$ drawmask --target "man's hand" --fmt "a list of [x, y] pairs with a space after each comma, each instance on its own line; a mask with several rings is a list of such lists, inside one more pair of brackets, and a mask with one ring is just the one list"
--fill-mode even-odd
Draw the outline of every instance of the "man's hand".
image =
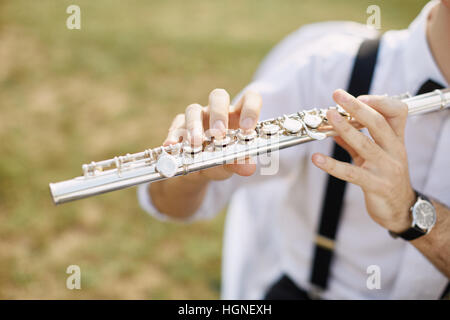
[[[204, 107], [198, 104], [192, 104], [187, 107], [184, 114], [179, 114], [173, 121], [163, 145], [168, 145], [176, 143], [185, 138], [194, 148], [202, 145], [204, 137], [210, 135], [218, 139], [222, 138], [227, 128], [235, 129], [239, 128], [245, 132], [255, 129], [262, 105], [262, 98], [258, 93], [250, 91], [246, 92], [235, 106], [230, 105], [230, 96], [224, 89], [215, 89], [210, 93], [208, 106]], [[235, 174], [243, 176], [250, 176], [256, 171], [256, 165], [249, 159], [243, 163], [228, 164], [200, 171], [184, 176], [157, 182], [150, 184], [149, 192], [155, 206], [162, 212], [173, 218], [186, 218], [197, 211], [203, 200], [209, 180], [224, 180]]]
[[408, 229], [411, 225], [411, 218], [409, 210], [415, 201], [415, 194], [411, 186], [408, 168], [407, 154], [404, 143], [404, 132], [408, 112], [407, 105], [400, 101], [381, 96], [362, 96], [357, 99], [343, 90], [336, 90], [333, 95], [333, 99], [361, 124], [369, 130], [371, 139], [356, 129], [335, 110], [328, 111], [327, 116], [329, 122], [338, 134], [335, 140], [339, 145], [349, 152], [353, 160], [353, 164], [344, 163], [324, 155], [317, 153], [311, 157], [314, 164], [331, 175], [341, 179], [360, 186], [364, 193], [367, 210], [373, 220], [388, 230], [399, 233]]
[[[182, 138], [187, 139], [194, 147], [202, 145], [204, 134], [219, 137], [224, 136], [226, 128], [235, 129], [240, 129], [247, 131], [255, 129], [259, 116], [262, 105], [262, 101], [261, 97], [257, 92], [247, 91], [235, 106], [230, 105], [230, 95], [223, 89], [214, 89], [209, 96], [209, 104], [205, 108], [198, 104], [192, 104], [187, 107], [184, 114], [179, 114], [174, 120], [169, 130], [169, 133], [164, 143], [166, 145], [177, 143]], [[191, 174], [189, 178], [196, 179], [221, 180], [228, 178], [234, 173], [244, 176], [252, 175], [255, 171], [256, 165], [250, 162], [235, 164], [227, 164], [223, 166], [208, 169]]]

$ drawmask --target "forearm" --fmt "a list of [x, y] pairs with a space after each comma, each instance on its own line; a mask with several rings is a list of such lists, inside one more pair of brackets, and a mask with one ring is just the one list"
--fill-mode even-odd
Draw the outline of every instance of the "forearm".
[[429, 234], [412, 241], [411, 242], [430, 262], [448, 278], [450, 279], [450, 209], [446, 207], [442, 204], [436, 201], [432, 201], [436, 209], [437, 219], [434, 227]]
[[199, 175], [195, 174], [192, 175], [170, 179], [150, 184], [148, 190], [150, 196], [155, 207], [162, 213], [176, 219], [184, 219], [189, 217], [195, 213], [200, 207], [204, 199], [209, 181]]

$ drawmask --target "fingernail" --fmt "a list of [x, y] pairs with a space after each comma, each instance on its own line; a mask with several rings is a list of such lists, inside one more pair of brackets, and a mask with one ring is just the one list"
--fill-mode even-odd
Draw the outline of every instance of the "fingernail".
[[361, 95], [363, 96], [359, 96], [357, 99], [364, 103], [368, 103], [370, 99], [369, 96], [365, 95]]
[[213, 125], [213, 129], [220, 130], [225, 130], [225, 127], [226, 129], [224, 122], [222, 120], [219, 120], [215, 121]]
[[192, 131], [192, 136], [197, 137], [201, 137], [202, 135], [202, 130], [198, 128], [194, 128]]
[[163, 146], [168, 146], [176, 143], [176, 142], [172, 140], [167, 139], [163, 142]]
[[226, 127], [223, 121], [221, 120], [216, 120], [213, 124], [212, 128], [213, 132], [212, 131], [213, 135], [218, 135], [222, 134], [226, 132]]
[[344, 90], [340, 89], [338, 91], [338, 100], [342, 102], [347, 102], [351, 100], [352, 96]]
[[252, 129], [254, 125], [254, 120], [251, 118], [246, 118], [242, 120], [241, 119], [240, 126], [243, 129], [249, 130], [247, 129]]
[[202, 142], [203, 134], [202, 130], [195, 128], [190, 132], [191, 138], [191, 144], [197, 145], [201, 143]]
[[331, 110], [330, 112], [329, 110], [329, 115], [331, 118], [332, 122], [339, 123], [343, 121], [344, 119], [337, 111], [333, 110]]
[[316, 154], [315, 157], [315, 162], [320, 165], [324, 165], [326, 161], [325, 157], [319, 154]]

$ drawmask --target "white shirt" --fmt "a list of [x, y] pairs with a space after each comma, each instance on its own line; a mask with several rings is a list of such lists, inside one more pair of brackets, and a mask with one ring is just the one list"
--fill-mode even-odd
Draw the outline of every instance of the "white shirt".
[[[327, 175], [312, 164], [310, 159], [313, 152], [331, 154], [332, 138], [279, 151], [280, 167], [277, 175], [265, 176], [258, 173], [251, 177], [234, 176], [226, 181], [212, 182], [208, 188], [203, 204], [189, 221], [212, 218], [229, 203], [224, 240], [223, 259], [222, 299], [262, 299], [269, 288], [282, 274], [286, 274], [300, 287], [308, 291], [314, 244], [313, 240], [317, 231]], [[331, 267], [328, 288], [322, 297], [330, 299], [435, 299], [439, 297], [448, 281], [419, 251], [406, 241], [391, 238], [387, 231], [372, 220], [366, 210], [362, 190], [357, 186], [349, 184], [345, 193], [343, 213], [337, 234], [334, 257]], [[263, 99], [262, 120], [306, 109], [334, 105], [330, 95], [335, 89], [347, 87], [355, 56], [363, 39], [375, 37], [377, 33], [363, 25], [350, 22], [326, 22], [303, 27], [289, 36], [273, 49], [258, 70], [252, 83], [244, 90], [251, 89], [259, 92]], [[426, 18], [431, 8], [437, 2], [430, 2], [407, 30], [386, 32], [382, 37], [377, 65], [372, 83], [371, 93], [394, 95], [407, 92], [416, 93], [422, 84], [429, 78], [448, 87], [432, 56], [425, 35]], [[415, 189], [450, 206], [450, 110], [408, 118], [406, 130], [406, 141], [412, 184]], [[146, 184], [138, 188], [139, 201], [145, 210], [161, 220], [168, 220], [167, 216], [157, 211], [149, 198]], [[369, 290], [366, 283], [368, 277], [367, 268], [371, 265], [379, 265], [381, 273], [381, 289]]]

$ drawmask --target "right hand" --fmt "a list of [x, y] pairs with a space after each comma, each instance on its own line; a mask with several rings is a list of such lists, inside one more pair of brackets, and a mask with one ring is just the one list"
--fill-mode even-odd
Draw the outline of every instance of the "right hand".
[[[207, 132], [213, 136], [223, 136], [227, 128], [234, 129], [239, 128], [245, 132], [255, 129], [259, 116], [262, 105], [262, 98], [258, 93], [251, 91], [247, 91], [235, 106], [230, 105], [230, 95], [223, 89], [214, 89], [209, 96], [209, 104], [205, 108], [198, 104], [192, 104], [187, 107], [185, 113], [177, 115], [173, 121], [166, 139], [163, 144], [165, 146], [177, 143], [182, 139], [187, 139], [194, 146], [200, 146], [203, 142], [204, 133]], [[227, 164], [220, 166], [211, 168], [189, 174], [185, 178], [195, 181], [216, 180], [223, 180], [228, 178], [235, 174], [243, 176], [250, 176], [256, 171], [256, 164], [250, 159], [244, 163]]]

